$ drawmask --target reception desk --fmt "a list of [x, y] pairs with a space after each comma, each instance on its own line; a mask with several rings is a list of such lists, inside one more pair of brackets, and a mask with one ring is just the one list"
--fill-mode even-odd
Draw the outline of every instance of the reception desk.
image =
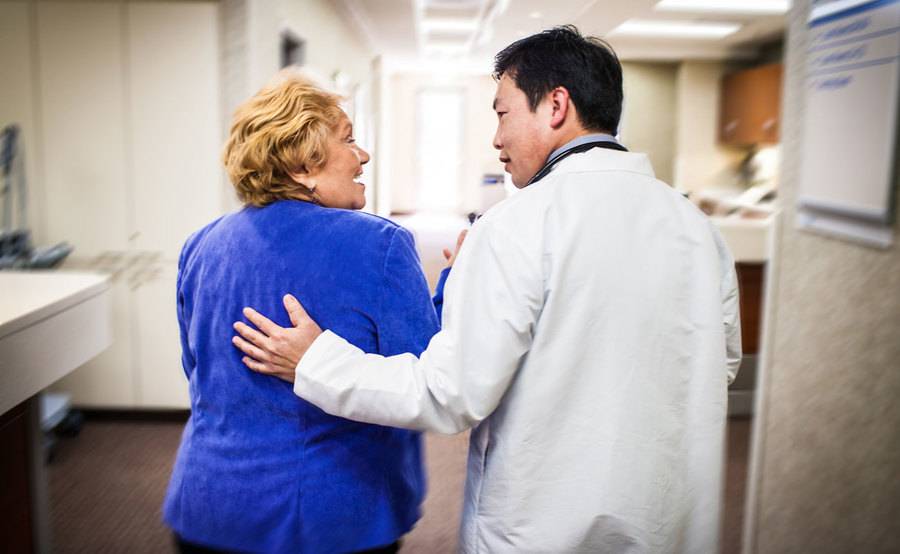
[[1, 271], [0, 276], [0, 483], [0, 543], [10, 552], [45, 552], [49, 550], [47, 508], [37, 396], [39, 392], [101, 352], [111, 344], [111, 300], [107, 277], [90, 273]]

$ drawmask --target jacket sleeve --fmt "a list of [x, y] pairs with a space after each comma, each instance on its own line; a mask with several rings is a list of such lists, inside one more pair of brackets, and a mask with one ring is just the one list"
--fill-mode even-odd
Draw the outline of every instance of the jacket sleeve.
[[176, 307], [180, 341], [181, 347], [181, 357], [183, 370], [189, 379], [195, 365], [195, 361], [191, 352], [187, 334], [189, 321], [187, 319], [185, 301], [185, 294], [183, 290], [183, 277], [187, 246], [186, 244], [179, 257], [177, 278], [176, 281]]
[[389, 357], [367, 354], [327, 330], [318, 338], [298, 365], [294, 389], [295, 393], [331, 414], [363, 422], [452, 434], [474, 426], [492, 413], [505, 393], [530, 346], [543, 300], [543, 288], [540, 259], [498, 228], [483, 220], [474, 226], [462, 248], [447, 284], [442, 330], [436, 334], [420, 358], [409, 352]]
[[376, 325], [378, 342], [378, 352], [383, 355], [390, 355], [408, 352], [418, 355], [423, 351], [432, 337], [440, 329], [439, 317], [429, 296], [429, 290], [415, 247], [412, 235], [404, 228], [397, 228], [392, 236], [386, 253], [383, 271], [383, 285], [381, 291]]
[[446, 285], [446, 281], [451, 271], [450, 266], [442, 270], [435, 288], [435, 293], [432, 300], [439, 322], [441, 320], [444, 300], [444, 290]]

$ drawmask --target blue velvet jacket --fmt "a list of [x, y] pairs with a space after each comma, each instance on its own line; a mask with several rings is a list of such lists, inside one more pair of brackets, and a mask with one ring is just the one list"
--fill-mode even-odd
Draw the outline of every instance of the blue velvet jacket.
[[360, 212], [325, 208], [301, 201], [281, 201], [263, 208], [249, 208], [224, 216], [191, 236], [184, 246], [179, 263], [177, 308], [182, 341], [183, 365], [189, 381], [191, 415], [184, 432], [164, 505], [164, 520], [183, 540], [220, 549], [254, 552], [331, 553], [373, 548], [394, 542], [415, 524], [425, 489], [419, 433], [355, 422], [331, 416], [293, 395], [291, 383], [250, 372], [241, 362], [241, 353], [231, 345], [232, 322], [242, 319], [241, 308], [250, 305], [283, 326], [291, 325], [280, 300], [285, 293], [293, 293], [322, 328], [330, 329], [365, 351], [387, 355], [409, 352], [420, 354], [438, 328], [444, 273], [433, 305], [410, 232], [392, 222]]

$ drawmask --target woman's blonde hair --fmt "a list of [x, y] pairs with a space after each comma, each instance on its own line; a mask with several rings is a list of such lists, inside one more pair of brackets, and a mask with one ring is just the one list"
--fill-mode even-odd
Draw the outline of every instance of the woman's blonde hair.
[[340, 97], [318, 87], [295, 70], [285, 70], [278, 74], [275, 80], [236, 109], [223, 157], [226, 170], [239, 198], [244, 204], [262, 207], [282, 199], [300, 199], [313, 201], [313, 191], [291, 179], [289, 173], [301, 170], [311, 172], [326, 164], [327, 142], [339, 121], [342, 111], [339, 105]]

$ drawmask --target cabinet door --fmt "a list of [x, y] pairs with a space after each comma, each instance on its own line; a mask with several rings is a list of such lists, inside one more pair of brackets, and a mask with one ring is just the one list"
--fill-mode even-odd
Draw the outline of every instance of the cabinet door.
[[106, 251], [122, 251], [127, 248], [130, 232], [128, 183], [131, 176], [127, 170], [128, 151], [124, 124], [126, 91], [124, 75], [123, 4], [100, 2], [41, 2], [36, 4], [38, 38], [42, 149], [41, 163], [44, 180], [43, 202], [48, 242], [67, 241], [75, 245], [75, 257], [91, 257]]
[[[59, 381], [51, 387], [52, 390], [71, 394], [73, 404], [77, 406], [108, 408], [129, 408], [134, 406], [137, 398], [136, 389], [137, 384], [133, 367], [132, 335], [134, 331], [132, 316], [132, 283], [125, 271], [115, 273], [112, 282], [112, 307], [113, 341], [108, 349]], [[104, 269], [99, 267], [68, 264], [71, 269]]]
[[176, 289], [177, 263], [161, 262], [139, 270], [136, 277], [138, 282], [134, 291], [135, 349], [136, 371], [139, 391], [138, 406], [145, 408], [189, 408], [188, 383], [182, 368], [180, 343], [176, 312]]
[[746, 145], [762, 143], [776, 143], [779, 139], [780, 103], [782, 71], [782, 64], [771, 64], [764, 66], [731, 74], [723, 77], [720, 112], [720, 127], [719, 138], [722, 143], [737, 145]]
[[217, 3], [128, 3], [128, 65], [131, 84], [129, 107], [134, 170], [130, 182], [134, 192], [136, 233], [134, 245], [139, 251], [161, 251], [165, 260], [176, 261], [181, 247], [187, 236], [222, 213], [222, 185], [224, 177], [220, 156], [222, 146], [217, 13]]

